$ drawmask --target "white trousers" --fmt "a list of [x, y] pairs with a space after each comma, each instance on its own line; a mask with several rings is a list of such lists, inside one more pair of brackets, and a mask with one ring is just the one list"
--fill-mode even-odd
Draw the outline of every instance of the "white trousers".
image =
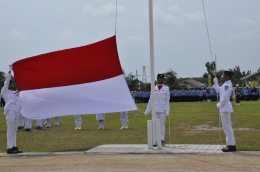
[[51, 118], [46, 118], [46, 125], [50, 127], [51, 127]]
[[59, 125], [60, 121], [60, 117], [58, 116], [59, 117], [55, 117], [55, 124]]
[[42, 127], [42, 119], [38, 119], [40, 120], [36, 120], [36, 126], [41, 127]]
[[32, 127], [32, 120], [27, 118], [25, 118], [25, 128], [27, 129], [31, 129]]
[[75, 122], [76, 126], [81, 126], [82, 124], [82, 115], [75, 115]]
[[19, 117], [17, 112], [13, 111], [7, 111], [6, 116], [7, 132], [7, 149], [13, 149], [11, 148], [16, 147], [16, 137], [18, 126]]
[[120, 116], [121, 124], [124, 125], [128, 125], [129, 120], [128, 119], [128, 111], [122, 111], [124, 112], [120, 112], [121, 118]]
[[224, 132], [226, 136], [226, 145], [232, 145], [230, 146], [236, 145], [234, 134], [232, 126], [231, 117], [231, 113], [220, 113], [221, 117], [222, 125]]
[[18, 125], [20, 127], [24, 126], [25, 122], [25, 118], [19, 113], [18, 114], [19, 118]]
[[166, 114], [163, 112], [156, 112], [156, 119], [159, 119], [160, 120], [161, 132], [161, 140], [163, 140], [164, 142], [165, 132], [165, 126]]

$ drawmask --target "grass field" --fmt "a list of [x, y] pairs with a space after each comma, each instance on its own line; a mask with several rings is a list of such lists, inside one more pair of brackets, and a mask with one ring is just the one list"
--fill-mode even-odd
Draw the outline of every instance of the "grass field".
[[[60, 126], [54, 128], [54, 119], [52, 119], [52, 127], [48, 129], [44, 128], [41, 130], [32, 129], [32, 132], [26, 132], [22, 130], [19, 130], [17, 136], [17, 146], [26, 152], [48, 152], [71, 151], [84, 151], [103, 144], [147, 144], [147, 120], [151, 120], [151, 115], [144, 116], [142, 112], [145, 111], [146, 104], [136, 104], [141, 111], [133, 111], [129, 112], [129, 129], [125, 130], [120, 130], [121, 125], [119, 113], [106, 114], [105, 129], [103, 130], [98, 130], [98, 121], [95, 120], [95, 115], [83, 115], [83, 121], [82, 130], [75, 130], [74, 116], [61, 117]], [[218, 110], [216, 107], [216, 102], [206, 103], [208, 102], [191, 102], [187, 103], [171, 103], [170, 122], [171, 144], [220, 144], [219, 134], [218, 130], [214, 131], [206, 131], [194, 130], [195, 126], [207, 124], [211, 127], [219, 127], [219, 115]], [[233, 100], [234, 113], [232, 115], [233, 128], [236, 129], [248, 128], [255, 129], [252, 131], [242, 130], [234, 131], [238, 150], [255, 150], [260, 151], [260, 101], [242, 101], [240, 106], [236, 106]], [[0, 111], [0, 152], [6, 152], [6, 123], [2, 108]], [[170, 141], [169, 134], [169, 117], [167, 117], [166, 124], [166, 134], [165, 141], [167, 145]], [[222, 143], [225, 144], [225, 136], [222, 130], [221, 133]], [[33, 128], [36, 122], [33, 121]]]

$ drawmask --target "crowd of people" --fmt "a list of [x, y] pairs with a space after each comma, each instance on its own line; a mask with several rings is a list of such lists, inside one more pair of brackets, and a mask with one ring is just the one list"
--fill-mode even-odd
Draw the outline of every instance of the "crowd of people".
[[[201, 101], [199, 102], [206, 101], [217, 101], [219, 97], [219, 95], [214, 88], [207, 88], [209, 89], [203, 88], [189, 88], [191, 89], [185, 88], [187, 89], [175, 89], [170, 91], [170, 102], [196, 102]], [[259, 88], [257, 87], [238, 87], [240, 94], [240, 100], [246, 100], [244, 101], [254, 100], [254, 101], [259, 99]], [[148, 103], [148, 101], [150, 97], [150, 91], [137, 91], [132, 93], [135, 100], [135, 103]], [[232, 101], [236, 94], [235, 92], [235, 88], [234, 87], [231, 93], [230, 100]]]
[[[156, 119], [160, 120], [161, 141], [156, 143], [154, 146], [160, 145], [165, 146], [164, 140], [165, 136], [165, 124], [166, 116], [169, 116], [170, 110], [170, 102], [194, 102], [207, 100], [208, 101], [215, 101], [220, 100], [217, 104], [221, 117], [222, 124], [226, 137], [227, 146], [222, 149], [223, 152], [236, 151], [236, 143], [232, 127], [231, 116], [233, 109], [231, 102], [234, 94], [238, 105], [238, 100], [257, 100], [259, 97], [259, 88], [255, 87], [251, 88], [252, 87], [241, 88], [237, 85], [236, 89], [232, 88], [232, 84], [231, 79], [234, 72], [228, 71], [224, 71], [224, 79], [225, 83], [220, 87], [218, 84], [218, 79], [214, 77], [214, 85], [209, 89], [204, 88], [176, 89], [170, 91], [168, 86], [164, 85], [164, 74], [157, 74], [157, 81], [158, 83], [155, 87], [155, 109]], [[1, 100], [4, 99], [4, 109], [4, 113], [6, 117], [7, 129], [7, 153], [12, 154], [23, 153], [16, 145], [16, 139], [17, 129], [21, 129], [25, 127], [25, 131], [31, 131], [32, 125], [32, 120], [23, 117], [21, 100], [18, 91], [13, 91], [11, 85], [11, 76], [12, 66], [9, 66], [9, 71], [6, 75], [6, 79], [1, 90]], [[150, 97], [150, 92], [146, 91], [138, 91], [134, 93], [135, 103], [148, 103], [144, 114], [147, 115], [151, 112], [152, 108]], [[128, 112], [120, 112], [121, 116], [122, 129], [128, 129]], [[105, 121], [105, 113], [100, 113], [95, 115], [99, 123], [98, 129], [104, 129]], [[81, 129], [82, 121], [82, 115], [75, 115], [76, 130]], [[51, 128], [51, 118], [46, 118], [44, 123], [46, 128]], [[42, 129], [42, 120], [36, 120], [36, 129]], [[55, 117], [55, 126], [60, 126], [60, 117]]]

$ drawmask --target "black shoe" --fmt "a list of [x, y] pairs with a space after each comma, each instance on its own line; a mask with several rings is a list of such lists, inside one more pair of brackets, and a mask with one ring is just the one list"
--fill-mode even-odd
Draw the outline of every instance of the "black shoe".
[[12, 149], [7, 149], [7, 154], [18, 154], [18, 152]]
[[13, 147], [12, 149], [18, 153], [23, 153], [23, 151], [18, 149], [18, 147]]
[[39, 126], [38, 125], [36, 129], [41, 130], [43, 128]]
[[236, 146], [235, 145], [233, 146], [227, 145], [227, 146], [222, 148], [222, 151], [225, 152], [231, 152], [236, 151]]
[[20, 127], [19, 125], [18, 129], [22, 129], [21, 125]]
[[163, 140], [162, 141], [162, 147], [165, 147], [165, 144]]
[[31, 129], [27, 128], [23, 131], [31, 131]]

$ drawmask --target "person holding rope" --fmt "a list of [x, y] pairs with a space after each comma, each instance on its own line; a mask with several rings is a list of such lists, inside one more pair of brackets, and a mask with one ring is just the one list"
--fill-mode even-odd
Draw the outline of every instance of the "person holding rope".
[[231, 103], [230, 101], [230, 97], [232, 90], [232, 84], [231, 79], [233, 75], [233, 72], [231, 71], [224, 71], [223, 81], [224, 79], [225, 83], [220, 87], [218, 84], [218, 79], [215, 77], [213, 81], [214, 81], [214, 85], [211, 87], [215, 88], [216, 92], [219, 93], [220, 93], [220, 98], [218, 103], [217, 104], [217, 108], [219, 108], [220, 116], [221, 116], [221, 120], [224, 132], [226, 136], [226, 147], [223, 147], [222, 150], [224, 152], [229, 152], [236, 151], [236, 145], [235, 138], [232, 126], [231, 117], [231, 113], [233, 112], [233, 108]]
[[7, 154], [12, 154], [23, 153], [23, 151], [19, 150], [16, 144], [16, 137], [18, 126], [19, 117], [18, 112], [19, 114], [19, 108], [17, 102], [17, 98], [13, 91], [12, 92], [11, 77], [12, 66], [10, 64], [9, 68], [9, 72], [6, 74], [6, 78], [4, 84], [4, 85], [1, 90], [1, 93], [6, 103], [4, 107], [4, 113], [6, 118], [7, 130]]

